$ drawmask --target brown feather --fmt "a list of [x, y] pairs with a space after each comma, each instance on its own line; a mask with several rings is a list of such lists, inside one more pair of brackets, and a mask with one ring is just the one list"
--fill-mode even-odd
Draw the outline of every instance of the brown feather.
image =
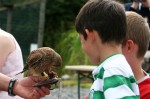
[[40, 48], [39, 48], [35, 50], [32, 51], [29, 55], [26, 61], [26, 66], [27, 66], [29, 67], [24, 67], [24, 69], [27, 69], [23, 71], [29, 70], [28, 71], [27, 76], [30, 76], [34, 74], [35, 73], [40, 73], [44, 72], [48, 73], [49, 69], [53, 66], [56, 67], [60, 67], [62, 64], [62, 60], [60, 55], [51, 48], [47, 47], [42, 47]]

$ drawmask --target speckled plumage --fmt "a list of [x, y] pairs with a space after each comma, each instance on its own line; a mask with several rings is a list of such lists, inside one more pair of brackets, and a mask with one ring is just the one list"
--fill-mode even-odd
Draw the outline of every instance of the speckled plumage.
[[23, 70], [22, 72], [26, 71], [27, 70], [28, 70], [27, 75], [28, 76], [30, 76], [34, 74], [35, 73], [39, 73], [37, 74], [42, 73], [44, 72], [48, 74], [49, 73], [49, 69], [53, 66], [54, 67], [60, 67], [62, 63], [62, 60], [60, 55], [51, 48], [47, 47], [42, 47], [40, 48], [39, 48], [35, 50], [32, 51], [29, 55], [26, 61], [26, 65]]

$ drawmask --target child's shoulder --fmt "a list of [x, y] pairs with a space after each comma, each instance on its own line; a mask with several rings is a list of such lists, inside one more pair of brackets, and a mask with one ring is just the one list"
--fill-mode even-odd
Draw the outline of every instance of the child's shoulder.
[[128, 77], [133, 75], [131, 68], [125, 58], [122, 54], [118, 54], [118, 55], [113, 56], [107, 59], [101, 64], [100, 65], [98, 68], [99, 68], [99, 72], [100, 72], [102, 68], [103, 70], [105, 73], [105, 74], [109, 74], [109, 73], [113, 75], [118, 75], [118, 74], [127, 76]]
[[104, 60], [104, 62], [99, 65], [102, 65], [103, 68], [106, 69], [117, 67], [119, 67], [123, 65], [129, 65], [126, 60], [124, 56], [121, 54], [115, 54], [108, 57], [108, 58]]

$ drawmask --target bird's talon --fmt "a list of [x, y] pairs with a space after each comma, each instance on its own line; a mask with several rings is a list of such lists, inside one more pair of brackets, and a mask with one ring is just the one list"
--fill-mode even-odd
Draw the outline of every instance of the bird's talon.
[[49, 79], [49, 77], [47, 76], [42, 76], [46, 79], [45, 80]]

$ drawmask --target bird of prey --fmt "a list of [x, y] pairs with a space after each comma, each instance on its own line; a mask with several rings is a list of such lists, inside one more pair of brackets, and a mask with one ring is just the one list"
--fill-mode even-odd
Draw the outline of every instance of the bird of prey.
[[61, 66], [62, 62], [61, 56], [51, 48], [49, 47], [43, 47], [39, 48], [35, 50], [32, 51], [29, 55], [26, 61], [26, 64], [22, 72], [21, 73], [25, 72], [26, 70], [27, 72], [26, 76], [32, 76], [34, 74], [41, 74], [45, 73], [49, 76], [50, 76], [50, 72], [49, 71], [52, 67], [56, 68]]

